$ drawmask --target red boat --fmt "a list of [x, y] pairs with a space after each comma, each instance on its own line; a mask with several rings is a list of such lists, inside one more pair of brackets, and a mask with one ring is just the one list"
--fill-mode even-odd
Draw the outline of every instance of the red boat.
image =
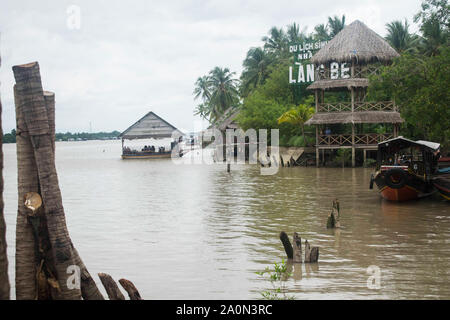
[[396, 201], [406, 201], [420, 198], [431, 195], [436, 191], [432, 183], [433, 173], [436, 171], [440, 145], [437, 143], [426, 141], [414, 141], [401, 137], [392, 139], [379, 143], [378, 147], [377, 162], [377, 169], [370, 182], [370, 188], [373, 189], [373, 182], [378, 186], [381, 196], [387, 200]]

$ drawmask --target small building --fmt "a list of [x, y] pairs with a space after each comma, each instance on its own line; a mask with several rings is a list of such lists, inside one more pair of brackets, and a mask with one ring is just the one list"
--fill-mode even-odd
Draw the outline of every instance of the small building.
[[[321, 149], [323, 162], [325, 150], [348, 148], [352, 149], [352, 166], [355, 167], [355, 150], [362, 150], [364, 162], [367, 150], [377, 150], [378, 143], [398, 136], [400, 122], [404, 122], [394, 101], [366, 101], [369, 75], [378, 71], [381, 66], [388, 64], [399, 55], [385, 40], [357, 19], [340, 32], [310, 59], [315, 66], [315, 81], [307, 88], [315, 92], [315, 114], [305, 124], [316, 126], [316, 166], [320, 163], [319, 153]], [[326, 92], [341, 92], [349, 96], [349, 101], [339, 102], [326, 102]], [[390, 132], [384, 133], [367, 132], [365, 126], [369, 124], [389, 124]], [[344, 133], [333, 133], [326, 127], [338, 124], [351, 127]]]
[[151, 111], [144, 116], [118, 136], [122, 139], [122, 158], [127, 159], [163, 158], [171, 158], [172, 150], [177, 147], [180, 140], [178, 138], [171, 142], [170, 150], [166, 150], [164, 147], [144, 146], [144, 148], [136, 150], [130, 148], [124, 145], [125, 140], [146, 139], [170, 139], [175, 136], [181, 138], [184, 134], [175, 127]]

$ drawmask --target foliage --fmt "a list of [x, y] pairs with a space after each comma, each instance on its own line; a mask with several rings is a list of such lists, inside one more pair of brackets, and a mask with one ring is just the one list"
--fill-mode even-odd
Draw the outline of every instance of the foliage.
[[376, 165], [377, 161], [375, 159], [367, 158], [363, 165], [363, 167], [367, 168], [374, 167]]
[[5, 143], [16, 143], [16, 130], [15, 129], [11, 130], [11, 133], [9, 133], [3, 134], [2, 142]]
[[370, 78], [369, 96], [376, 99], [394, 99], [400, 107], [400, 112], [406, 123], [401, 130], [402, 134], [413, 139], [421, 139], [440, 142], [444, 150], [450, 148], [450, 92], [447, 87], [450, 82], [450, 48], [442, 48], [440, 55], [430, 57], [418, 54], [405, 54], [395, 60], [391, 66], [384, 67], [379, 75]]
[[283, 259], [281, 263], [274, 263], [273, 269], [267, 267], [264, 271], [255, 273], [263, 277], [267, 274], [267, 280], [269, 280], [272, 286], [272, 289], [261, 292], [263, 299], [270, 300], [292, 300], [296, 297], [287, 294], [286, 281], [292, 274], [288, 272], [286, 263]]
[[273, 55], [270, 54], [258, 47], [254, 48], [251, 48], [247, 53], [246, 59], [244, 60], [243, 65], [244, 69], [241, 76], [241, 95], [244, 97], [248, 96], [248, 94], [258, 86], [263, 84], [267, 78], [269, 74], [269, 67], [273, 62], [275, 60]]
[[284, 123], [288, 123], [295, 126], [300, 126], [302, 130], [302, 136], [305, 141], [305, 129], [304, 131], [305, 122], [309, 120], [315, 112], [314, 108], [309, 106], [306, 104], [301, 104], [296, 107], [289, 110], [281, 115], [278, 119], [278, 124]]
[[330, 31], [329, 34], [331, 38], [332, 38], [340, 32], [345, 26], [345, 15], [344, 15], [340, 18], [337, 16], [332, 17], [328, 17], [328, 27]]
[[193, 94], [195, 99], [201, 98], [202, 103], [198, 105], [194, 112], [195, 115], [199, 115], [205, 119], [213, 123], [217, 121], [229, 107], [236, 107], [239, 103], [238, 80], [234, 78], [236, 72], [232, 72], [227, 68], [214, 67], [206, 76], [199, 77], [196, 82]]
[[394, 49], [399, 53], [410, 51], [414, 50], [417, 46], [418, 38], [417, 36], [410, 33], [409, 30], [409, 25], [406, 19], [403, 24], [400, 20], [393, 21], [390, 23], [386, 24], [388, 34], [385, 38]]
[[337, 163], [341, 163], [343, 168], [344, 168], [346, 164], [350, 164], [351, 156], [351, 149], [338, 149], [337, 152], [337, 156], [336, 154], [335, 160]]
[[[117, 138], [120, 133], [119, 131], [113, 131], [111, 132], [103, 132], [89, 133], [85, 132], [75, 133], [68, 132], [64, 133], [55, 133], [55, 141], [82, 140], [107, 140]], [[3, 143], [16, 143], [16, 131], [14, 128], [11, 132], [3, 135]]]

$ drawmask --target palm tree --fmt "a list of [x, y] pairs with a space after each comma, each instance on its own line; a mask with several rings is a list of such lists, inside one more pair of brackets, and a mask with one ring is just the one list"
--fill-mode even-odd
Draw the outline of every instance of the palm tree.
[[269, 73], [268, 68], [274, 60], [273, 55], [269, 54], [259, 47], [249, 49], [243, 64], [244, 69], [241, 76], [241, 88], [242, 96], [246, 96], [255, 88], [259, 85], [263, 84]]
[[198, 99], [200, 96], [204, 102], [209, 101], [209, 100], [211, 96], [210, 91], [208, 85], [208, 78], [207, 76], [203, 76], [198, 78], [195, 83], [195, 86], [193, 94], [194, 94], [194, 99]]
[[295, 23], [295, 22], [287, 26], [286, 38], [288, 43], [298, 43], [303, 41], [307, 39], [307, 35], [305, 33], [306, 27], [302, 30], [300, 30], [299, 24]]
[[206, 120], [210, 121], [211, 111], [210, 105], [206, 103], [202, 103], [198, 105], [194, 111], [194, 115], [197, 115], [201, 117]]
[[422, 51], [427, 55], [434, 56], [438, 54], [441, 47], [448, 44], [449, 39], [449, 35], [450, 35], [448, 30], [444, 30], [441, 23], [436, 19], [430, 19], [422, 24], [421, 29], [423, 36], [421, 47]]
[[211, 96], [209, 101], [211, 110], [211, 119], [215, 121], [229, 108], [236, 105], [239, 101], [239, 96], [237, 87], [238, 85], [238, 80], [234, 79], [235, 73], [236, 72], [232, 72], [227, 68], [216, 67], [212, 70], [211, 70], [208, 76], [208, 86], [210, 89]]
[[306, 142], [305, 137], [304, 126], [305, 122], [309, 120], [311, 118], [315, 111], [313, 107], [309, 107], [309, 106], [305, 104], [301, 104], [296, 108], [290, 109], [290, 110], [281, 115], [278, 119], [278, 124], [285, 123], [289, 123], [295, 125], [300, 125], [302, 131], [303, 141]]
[[327, 26], [324, 24], [319, 24], [314, 28], [315, 32], [314, 36], [315, 40], [324, 41], [326, 41], [330, 39], [330, 35], [329, 35]]
[[261, 39], [264, 43], [264, 49], [270, 52], [274, 53], [278, 55], [281, 55], [287, 51], [288, 44], [287, 37], [285, 33], [282, 28], [272, 27], [269, 31], [269, 36], [265, 36]]
[[328, 27], [330, 31], [330, 37], [332, 38], [338, 34], [345, 26], [345, 15], [343, 15], [341, 19], [337, 16], [332, 17], [328, 17]]
[[405, 19], [404, 23], [398, 20], [392, 22], [387, 24], [386, 25], [388, 33], [386, 39], [393, 48], [397, 50], [399, 53], [412, 50], [414, 44], [417, 37], [414, 37], [409, 31], [409, 25], [406, 19]]

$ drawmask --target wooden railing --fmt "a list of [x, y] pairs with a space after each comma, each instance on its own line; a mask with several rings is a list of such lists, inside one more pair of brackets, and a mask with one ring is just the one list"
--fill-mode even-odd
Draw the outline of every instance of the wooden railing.
[[[353, 77], [351, 75], [351, 63], [347, 63], [346, 66], [349, 69], [347, 73], [348, 77], [347, 79], [351, 78], [367, 78], [372, 75], [379, 73], [382, 65], [381, 64], [359, 65], [355, 65], [355, 68]], [[325, 64], [315, 68], [315, 81], [322, 80], [337, 80], [342, 79], [341, 68], [341, 64], [339, 64], [339, 69], [337, 70], [338, 74], [336, 79], [331, 79], [331, 71], [330, 66], [328, 63], [325, 67]]]
[[[397, 109], [395, 103], [392, 101], [386, 101], [382, 102], [354, 102], [354, 112], [365, 111], [396, 111]], [[352, 112], [352, 106], [350, 102], [346, 102], [344, 103], [341, 102], [337, 103], [320, 103], [318, 107], [318, 112]]]
[[[343, 134], [333, 135], [318, 135], [318, 146], [352, 146], [352, 134]], [[368, 134], [355, 134], [355, 145], [376, 145], [380, 142], [393, 138], [393, 134], [383, 134], [372, 133]]]

